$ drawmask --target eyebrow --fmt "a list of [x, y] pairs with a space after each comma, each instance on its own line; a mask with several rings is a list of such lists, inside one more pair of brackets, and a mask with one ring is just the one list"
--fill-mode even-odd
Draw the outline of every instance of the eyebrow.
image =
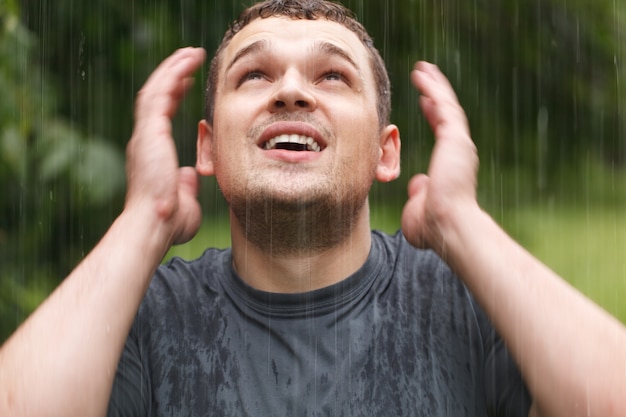
[[239, 50], [226, 68], [226, 72], [238, 61], [248, 55], [254, 54], [265, 50], [269, 49], [269, 41], [265, 39], [260, 40], [256, 41], [245, 47]]
[[[350, 54], [340, 47], [330, 42], [324, 41], [317, 41], [312, 47], [312, 51], [320, 52], [326, 55], [333, 56], [337, 56], [351, 64], [360, 74], [360, 68]], [[254, 42], [238, 51], [237, 52], [226, 68], [226, 72], [238, 62], [238, 61], [247, 56], [267, 50], [270, 48], [270, 42], [265, 39], [261, 39]]]
[[359, 73], [361, 72], [360, 68], [350, 54], [340, 47], [330, 42], [324, 41], [317, 41], [313, 46], [313, 51], [321, 52], [326, 55], [333, 56], [337, 56], [346, 61], [354, 67]]

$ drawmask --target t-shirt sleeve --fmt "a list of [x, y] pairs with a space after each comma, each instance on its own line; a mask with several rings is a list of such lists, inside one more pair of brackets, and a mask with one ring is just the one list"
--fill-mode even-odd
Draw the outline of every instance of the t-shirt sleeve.
[[505, 417], [527, 417], [532, 403], [531, 397], [517, 365], [500, 337], [485, 315], [481, 312], [480, 324], [485, 352], [485, 362], [484, 379], [487, 410], [489, 416]]
[[135, 332], [133, 327], [126, 342], [117, 370], [112, 389], [107, 415], [109, 417], [144, 417], [148, 415], [150, 390], [149, 381], [141, 361], [140, 351]]

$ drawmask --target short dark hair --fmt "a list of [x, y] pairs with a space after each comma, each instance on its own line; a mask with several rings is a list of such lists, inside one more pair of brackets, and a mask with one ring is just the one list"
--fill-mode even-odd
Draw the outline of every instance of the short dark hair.
[[341, 24], [357, 35], [369, 52], [370, 60], [377, 89], [377, 108], [380, 128], [388, 124], [391, 110], [391, 89], [388, 74], [383, 60], [372, 39], [362, 24], [358, 22], [353, 12], [341, 4], [326, 0], [265, 0], [246, 9], [240, 15], [230, 26], [226, 32], [211, 62], [207, 80], [205, 103], [205, 117], [209, 123], [213, 124], [216, 90], [223, 52], [235, 35], [251, 22], [259, 18], [264, 18], [285, 16], [294, 19], [302, 19], [309, 20], [324, 19]]

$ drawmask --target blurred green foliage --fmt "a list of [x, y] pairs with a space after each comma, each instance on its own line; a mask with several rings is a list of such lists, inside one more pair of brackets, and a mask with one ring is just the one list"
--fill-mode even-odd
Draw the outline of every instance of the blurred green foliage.
[[[481, 158], [480, 199], [498, 218], [526, 207], [543, 207], [551, 202], [585, 209], [591, 200], [623, 211], [626, 146], [624, 131], [624, 64], [626, 40], [626, 6], [612, 0], [382, 0], [348, 0], [343, 3], [353, 9], [372, 34], [387, 63], [393, 85], [393, 120], [401, 129], [403, 141], [403, 175], [398, 182], [373, 188], [371, 202], [385, 201], [375, 213], [375, 222], [399, 211], [405, 199], [405, 184], [411, 174], [426, 170], [433, 136], [419, 112], [418, 97], [408, 78], [415, 60], [424, 59], [437, 63], [449, 77], [466, 109]], [[154, 67], [177, 47], [189, 45], [204, 46], [211, 56], [228, 24], [244, 8], [241, 1], [213, 0], [65, 0], [0, 0], [0, 269], [0, 340], [4, 339], [93, 246], [122, 207], [124, 188], [123, 150], [132, 130], [134, 96]], [[181, 163], [194, 164], [196, 125], [202, 114], [206, 63], [173, 124]], [[227, 210], [213, 179], [204, 179], [201, 197], [207, 224], [225, 217]], [[590, 186], [595, 171], [608, 169], [615, 174], [610, 185]], [[217, 245], [228, 244], [223, 232], [208, 238]]]
[[4, 339], [26, 315], [35, 308], [101, 234], [105, 225], [100, 214], [110, 210], [108, 203], [118, 197], [124, 183], [123, 152], [111, 143], [100, 138], [96, 134], [86, 135], [85, 130], [74, 121], [56, 111], [55, 103], [60, 91], [37, 56], [40, 42], [36, 35], [27, 29], [19, 19], [17, 3], [12, 1], [0, 2], [0, 115], [0, 185], [2, 192], [0, 203], [0, 335]]

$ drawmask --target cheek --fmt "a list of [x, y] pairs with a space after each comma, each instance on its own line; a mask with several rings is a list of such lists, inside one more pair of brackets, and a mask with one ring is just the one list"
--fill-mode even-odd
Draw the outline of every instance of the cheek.
[[358, 152], [363, 158], [371, 156], [372, 152], [376, 153], [379, 146], [379, 135], [378, 131], [379, 127], [377, 118], [363, 117], [354, 117], [354, 111], [351, 117], [346, 117], [339, 124], [341, 131], [341, 137], [346, 138], [345, 143], [352, 148], [352, 152]]
[[214, 141], [212, 149], [212, 154], [217, 177], [228, 173], [228, 168], [232, 163], [233, 156], [231, 151], [236, 147], [231, 145], [231, 134], [228, 133], [227, 125], [221, 125], [218, 130], [217, 125], [214, 131]]
[[246, 137], [246, 129], [248, 125], [246, 118], [249, 113], [243, 109], [231, 110], [237, 108], [232, 106], [223, 106], [216, 114], [214, 121], [214, 131], [215, 145], [214, 150], [217, 155], [226, 155], [233, 150], [233, 148], [241, 149]]
[[357, 132], [361, 135], [367, 134], [372, 135], [376, 135], [380, 127], [377, 109], [375, 105], [376, 103], [367, 97], [361, 97], [357, 99], [345, 104], [339, 108], [334, 108], [331, 114], [338, 126], [343, 126]]
[[260, 108], [262, 107], [258, 101], [248, 97], [239, 97], [232, 95], [226, 95], [221, 98], [220, 106], [215, 109], [214, 124], [220, 126], [223, 132], [227, 133], [247, 125], [255, 116]]
[[216, 171], [225, 172], [236, 171], [236, 166], [243, 163], [243, 156], [240, 150], [240, 145], [236, 145], [231, 141], [229, 136], [223, 136], [218, 140], [216, 141], [213, 150], [213, 154]]

